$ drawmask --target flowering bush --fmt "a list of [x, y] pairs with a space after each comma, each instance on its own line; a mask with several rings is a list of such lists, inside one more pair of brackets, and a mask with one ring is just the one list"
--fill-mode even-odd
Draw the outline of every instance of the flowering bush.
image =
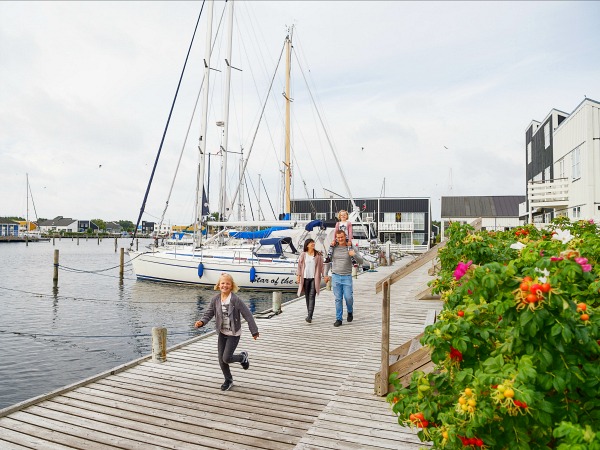
[[393, 373], [389, 379], [396, 389], [387, 396], [400, 423], [418, 427], [420, 440], [432, 442], [435, 448], [453, 449], [472, 448], [507, 449], [600, 449], [600, 290], [600, 237], [594, 223], [557, 220], [546, 231], [530, 226], [503, 232], [475, 232], [469, 225], [451, 224], [447, 246], [439, 251], [441, 270], [438, 278], [432, 282], [433, 291], [441, 295], [445, 305], [437, 322], [427, 328], [421, 342], [430, 347], [432, 361], [437, 365], [432, 373], [414, 372], [409, 386], [403, 388]]

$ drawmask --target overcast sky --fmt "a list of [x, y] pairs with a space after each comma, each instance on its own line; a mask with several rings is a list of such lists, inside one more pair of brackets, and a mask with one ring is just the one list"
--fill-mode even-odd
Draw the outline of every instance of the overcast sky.
[[[525, 131], [532, 119], [542, 121], [553, 107], [569, 113], [587, 96], [600, 101], [600, 2], [385, 2], [333, 1], [296, 2], [236, 1], [232, 62], [231, 87], [229, 151], [249, 153], [247, 190], [258, 193], [259, 174], [263, 184], [260, 195], [266, 218], [279, 211], [279, 177], [283, 148], [283, 71], [277, 73], [261, 125], [256, 132], [257, 121], [281, 52], [288, 25], [294, 25], [292, 67], [293, 197], [323, 196], [323, 189], [348, 194], [327, 140], [332, 142], [354, 199], [384, 196], [432, 198], [433, 219], [439, 218], [441, 195], [525, 195]], [[27, 209], [25, 179], [28, 172], [37, 216], [136, 221], [202, 2], [135, 2], [0, 2], [0, 216], [25, 215]], [[190, 131], [166, 217], [173, 224], [189, 223], [193, 216], [195, 176], [201, 116], [191, 114], [201, 85], [206, 34], [206, 9], [201, 20], [146, 208], [145, 220], [156, 220], [162, 213], [189, 123]], [[210, 181], [211, 212], [217, 209], [221, 131], [214, 123], [223, 119], [226, 42], [221, 38], [226, 23], [224, 18], [213, 51], [207, 141], [211, 164]], [[230, 153], [227, 186], [230, 194], [236, 189], [238, 154]], [[214, 13], [215, 32], [225, 4], [216, 1]], [[325, 136], [311, 98], [315, 101], [328, 132]], [[257, 216], [258, 200], [253, 197], [247, 204]]]

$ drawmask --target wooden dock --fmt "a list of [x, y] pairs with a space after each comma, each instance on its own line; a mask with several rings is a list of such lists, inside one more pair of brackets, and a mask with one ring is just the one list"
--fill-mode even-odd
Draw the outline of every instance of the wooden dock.
[[[250, 369], [233, 366], [234, 386], [230, 391], [221, 392], [222, 375], [217, 361], [215, 333], [196, 338], [169, 350], [166, 363], [158, 364], [145, 357], [129, 365], [50, 394], [0, 411], [0, 449], [161, 449], [168, 448], [191, 449], [415, 449], [423, 447], [414, 430], [399, 426], [385, 399], [374, 395], [374, 375], [380, 369], [381, 347], [381, 294], [375, 295], [375, 283], [413, 258], [407, 256], [390, 267], [382, 267], [359, 276], [354, 285], [355, 308], [353, 321], [336, 328], [333, 296], [331, 291], [323, 291], [317, 300], [313, 323], [305, 323], [306, 310], [303, 298], [284, 305], [282, 314], [266, 319], [257, 320], [261, 337], [254, 342], [245, 325], [238, 350], [248, 350], [250, 357]], [[391, 346], [398, 346], [421, 332], [429, 310], [440, 309], [441, 301], [417, 300], [416, 296], [430, 278], [425, 265], [393, 285], [391, 292]]]

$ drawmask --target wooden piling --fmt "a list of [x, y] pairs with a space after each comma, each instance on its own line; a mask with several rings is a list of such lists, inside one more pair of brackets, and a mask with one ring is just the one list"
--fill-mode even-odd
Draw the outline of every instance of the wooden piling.
[[52, 241], [53, 246], [55, 246], [55, 236], [54, 238], [53, 236]]
[[123, 278], [124, 274], [124, 249], [125, 248], [121, 247], [120, 252], [120, 265], [119, 274], [121, 279]]
[[166, 361], [167, 335], [167, 329], [163, 327], [152, 327], [152, 361], [156, 363], [161, 363]]
[[53, 281], [54, 287], [57, 287], [58, 283], [58, 278], [59, 258], [59, 249], [55, 249], [54, 252], [54, 262]]
[[100, 245], [100, 237], [98, 236], [97, 240], [97, 244]]
[[275, 314], [277, 314], [281, 313], [282, 293], [281, 291], [275, 291], [273, 292], [272, 301], [272, 309]]
[[139, 240], [140, 239], [136, 238], [136, 251], [138, 251], [138, 248]]
[[116, 236], [114, 240], [115, 248], [115, 253], [117, 252], [117, 248], [118, 244], [117, 238]]
[[77, 237], [77, 245], [79, 245], [79, 237]]

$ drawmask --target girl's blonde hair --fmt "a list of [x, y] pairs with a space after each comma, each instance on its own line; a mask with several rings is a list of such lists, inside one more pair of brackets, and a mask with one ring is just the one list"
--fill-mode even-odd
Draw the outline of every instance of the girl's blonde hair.
[[235, 281], [231, 275], [227, 273], [222, 273], [214, 287], [214, 290], [220, 290], [220, 282], [222, 278], [229, 278], [232, 284], [232, 292], [237, 293], [239, 290], [239, 288]]
[[340, 210], [338, 213], [337, 217], [340, 221], [341, 219], [342, 212], [343, 213], [345, 213], [347, 217], [348, 218], [349, 218], [349, 214], [348, 211], [344, 210]]

